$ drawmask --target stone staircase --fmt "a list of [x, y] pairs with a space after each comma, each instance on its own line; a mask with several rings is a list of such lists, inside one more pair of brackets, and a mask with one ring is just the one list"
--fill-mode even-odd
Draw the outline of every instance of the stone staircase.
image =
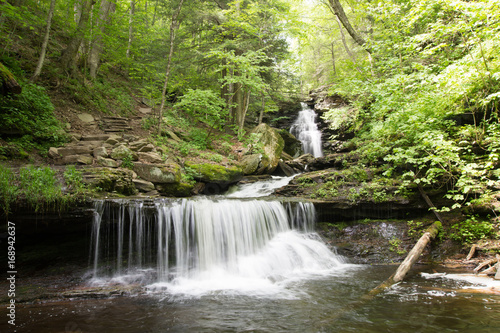
[[131, 131], [132, 129], [129, 124], [129, 120], [127, 118], [115, 116], [107, 116], [102, 118], [100, 122], [100, 128], [106, 133], [118, 133]]

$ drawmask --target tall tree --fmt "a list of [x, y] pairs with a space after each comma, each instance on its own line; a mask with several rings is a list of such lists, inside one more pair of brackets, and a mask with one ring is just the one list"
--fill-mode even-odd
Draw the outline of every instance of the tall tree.
[[109, 14], [113, 12], [115, 8], [115, 4], [111, 1], [107, 0], [101, 0], [98, 19], [97, 24], [97, 32], [94, 37], [92, 41], [88, 59], [89, 65], [89, 71], [91, 78], [96, 78], [97, 73], [100, 63], [101, 54], [103, 49], [103, 36], [105, 32], [106, 24], [109, 18]]
[[130, 59], [130, 55], [133, 38], [133, 34], [134, 30], [133, 31], [133, 26], [135, 11], [135, 0], [131, 0], [130, 2], [129, 17], [129, 25], [128, 42], [128, 46], [126, 52], [126, 57]]
[[160, 107], [158, 113], [158, 135], [162, 134], [161, 133], [161, 127], [163, 115], [163, 110], [165, 103], [166, 97], [166, 93], [168, 88], [168, 84], [170, 76], [172, 59], [174, 50], [176, 32], [180, 25], [178, 18], [181, 11], [184, 0], [180, 0], [178, 7], [174, 10], [170, 26], [170, 47], [167, 62], [165, 78], [163, 87]]
[[36, 81], [41, 73], [42, 68], [44, 64], [46, 53], [47, 48], [49, 40], [50, 32], [51, 25], [55, 7], [56, 0], [51, 0], [47, 21], [46, 29], [38, 62], [35, 70], [33, 75], [31, 78], [32, 82]]
[[91, 9], [95, 2], [94, 0], [85, 0], [82, 4], [82, 11], [78, 23], [76, 30], [74, 33], [72, 38], [63, 52], [61, 56], [61, 65], [64, 70], [73, 72], [75, 68], [75, 63], [78, 55], [78, 51], [84, 39], [87, 27], [89, 20]]

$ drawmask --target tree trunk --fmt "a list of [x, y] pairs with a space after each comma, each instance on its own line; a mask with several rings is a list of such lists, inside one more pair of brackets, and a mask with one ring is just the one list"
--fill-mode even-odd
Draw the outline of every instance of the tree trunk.
[[94, 2], [95, 1], [87, 0], [83, 3], [82, 12], [78, 24], [77, 28], [73, 37], [62, 54], [61, 59], [61, 64], [62, 68], [68, 71], [73, 71], [75, 67], [76, 58], [81, 44], [84, 38], [90, 14], [91, 9]]
[[330, 45], [330, 49], [332, 60], [332, 64], [334, 76], [338, 75], [337, 74], [336, 69], [336, 63], [334, 45], [333, 41]]
[[359, 73], [362, 73], [357, 64], [356, 60], [354, 56], [351, 52], [347, 44], [345, 36], [343, 32], [342, 26], [340, 21], [337, 16], [337, 24], [338, 22], [339, 29], [341, 36], [342, 41], [345, 49], [347, 53], [353, 62], [356, 69]]
[[173, 55], [175, 38], [176, 31], [179, 27], [180, 23], [178, 21], [178, 17], [182, 8], [184, 0], [180, 0], [178, 7], [173, 14], [171, 23], [170, 28], [170, 48], [168, 58], [164, 86], [162, 91], [162, 95], [161, 104], [158, 113], [158, 135], [161, 135], [161, 129], [163, 109], [165, 104], [166, 94], [168, 86], [169, 76], [170, 78], [171, 64]]
[[54, 13], [55, 5], [56, 0], [51, 0], [50, 7], [47, 20], [46, 32], [45, 33], [39, 58], [35, 71], [32, 77], [31, 76], [31, 81], [34, 82], [37, 80], [41, 72], [45, 60], [46, 52], [49, 40], [51, 24], [52, 18]]
[[339, 0], [329, 0], [329, 3], [334, 12], [334, 13], [348, 32], [351, 37], [353, 38], [356, 43], [364, 48], [367, 52], [371, 53], [371, 50], [366, 46], [366, 42], [363, 37], [356, 32], [350, 23]]
[[264, 112], [265, 110], [265, 95], [263, 91], [261, 96], [262, 100], [261, 109], [259, 116], [258, 125], [262, 124]]
[[133, 21], [135, 10], [135, 1], [133, 0], [130, 1], [129, 21], [129, 29], [128, 44], [126, 52], [126, 57], [129, 58], [130, 56], [131, 48], [133, 37]]
[[415, 262], [417, 261], [425, 248], [429, 242], [435, 238], [439, 232], [442, 226], [441, 222], [435, 222], [428, 228], [424, 234], [414, 246], [403, 262], [401, 263], [396, 272], [380, 285], [374, 289], [370, 291], [369, 296], [370, 298], [378, 294], [394, 284], [402, 281]]
[[100, 57], [102, 52], [103, 46], [103, 36], [105, 32], [106, 23], [108, 23], [109, 13], [114, 11], [114, 5], [111, 1], [107, 0], [102, 0], [100, 7], [100, 12], [97, 24], [98, 28], [98, 31], [93, 41], [92, 42], [88, 60], [89, 64], [90, 77], [94, 79], [96, 78], [98, 69], [100, 64]]

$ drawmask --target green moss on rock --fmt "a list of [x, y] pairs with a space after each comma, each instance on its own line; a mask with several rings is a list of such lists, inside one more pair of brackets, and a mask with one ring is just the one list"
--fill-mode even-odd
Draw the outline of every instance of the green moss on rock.
[[238, 166], [233, 166], [225, 167], [225, 166], [207, 163], [201, 163], [197, 164], [193, 162], [185, 161], [185, 166], [193, 170], [193, 176], [196, 180], [208, 183], [234, 183], [240, 180], [243, 176], [243, 170]]
[[180, 197], [188, 197], [192, 195], [191, 191], [192, 192], [194, 185], [189, 183], [181, 182], [182, 183], [166, 184], [158, 184], [157, 183], [156, 188], [160, 193], [160, 194], [165, 196]]

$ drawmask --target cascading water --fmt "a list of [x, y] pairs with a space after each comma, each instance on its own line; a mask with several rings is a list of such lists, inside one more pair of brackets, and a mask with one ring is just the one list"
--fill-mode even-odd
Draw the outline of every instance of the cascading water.
[[239, 292], [250, 289], [256, 293], [278, 292], [276, 288], [284, 281], [301, 275], [314, 274], [342, 267], [342, 258], [332, 253], [313, 231], [315, 216], [314, 207], [311, 203], [256, 200], [239, 200], [220, 198], [203, 198], [194, 200], [157, 200], [146, 204], [140, 201], [97, 201], [92, 237], [93, 283], [109, 282], [150, 284], [149, 289], [185, 294], [204, 294], [208, 292], [228, 290]]
[[321, 133], [318, 129], [317, 125], [315, 121], [316, 117], [316, 113], [308, 107], [306, 103], [301, 103], [302, 109], [299, 113], [298, 117], [291, 127], [290, 131], [298, 140], [302, 142], [302, 146], [304, 153], [309, 153], [316, 157], [322, 157], [323, 155], [322, 150]]

